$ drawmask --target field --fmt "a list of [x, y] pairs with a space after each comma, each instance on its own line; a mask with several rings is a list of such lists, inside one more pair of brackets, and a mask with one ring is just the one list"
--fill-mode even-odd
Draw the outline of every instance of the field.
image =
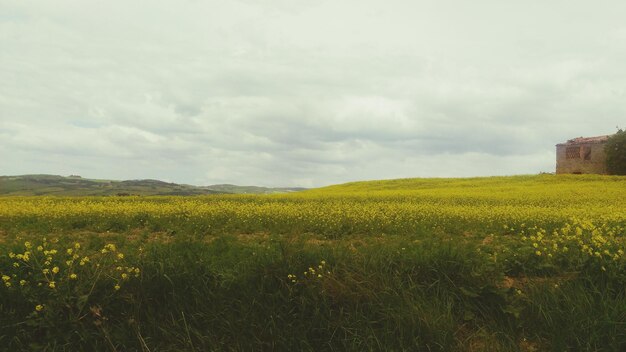
[[272, 351], [626, 351], [626, 177], [539, 175], [461, 179], [408, 179], [351, 183], [284, 195], [236, 195], [121, 197], [0, 197], [0, 329], [0, 350], [74, 351], [78, 350], [139, 351]]

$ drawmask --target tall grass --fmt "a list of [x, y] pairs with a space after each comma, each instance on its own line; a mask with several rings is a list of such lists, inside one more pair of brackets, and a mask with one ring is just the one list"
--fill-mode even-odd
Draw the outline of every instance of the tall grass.
[[[131, 241], [120, 247], [131, 261], [142, 268], [141, 278], [114, 294], [107, 292], [95, 294], [88, 304], [91, 309], [79, 319], [68, 322], [60, 311], [45, 317], [47, 324], [32, 324], [28, 317], [28, 307], [19, 295], [2, 294], [1, 343], [8, 350], [128, 350], [175, 351], [242, 350], [379, 351], [448, 351], [491, 350], [495, 351], [554, 350], [620, 350], [626, 346], [626, 336], [623, 328], [626, 311], [624, 292], [619, 289], [623, 283], [610, 278], [594, 279], [582, 274], [575, 277], [521, 277], [511, 286], [503, 285], [507, 265], [495, 264], [477, 253], [478, 243], [457, 243], [418, 236], [410, 238], [396, 236], [335, 240], [330, 244], [317, 242], [314, 235], [295, 238], [275, 236], [242, 239], [235, 236], [223, 236], [210, 242], [178, 238], [168, 243]], [[323, 277], [311, 276], [309, 267], [317, 269]], [[100, 238], [93, 235], [84, 242], [98, 242]], [[295, 284], [288, 277], [293, 274], [297, 277]], [[100, 302], [108, 295], [106, 306]], [[324, 270], [317, 268], [324, 260]]]

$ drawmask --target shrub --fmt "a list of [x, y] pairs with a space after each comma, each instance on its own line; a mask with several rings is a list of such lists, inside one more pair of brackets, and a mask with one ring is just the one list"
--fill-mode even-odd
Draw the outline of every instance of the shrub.
[[605, 146], [606, 160], [607, 170], [609, 174], [620, 175], [626, 175], [626, 131], [619, 129], [618, 132], [609, 138]]

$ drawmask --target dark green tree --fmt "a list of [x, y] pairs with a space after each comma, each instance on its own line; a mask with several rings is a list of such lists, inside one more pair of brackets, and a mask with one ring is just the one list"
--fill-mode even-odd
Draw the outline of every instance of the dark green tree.
[[607, 170], [609, 174], [618, 175], [626, 175], [626, 132], [618, 128], [618, 132], [610, 137], [605, 145], [605, 149]]

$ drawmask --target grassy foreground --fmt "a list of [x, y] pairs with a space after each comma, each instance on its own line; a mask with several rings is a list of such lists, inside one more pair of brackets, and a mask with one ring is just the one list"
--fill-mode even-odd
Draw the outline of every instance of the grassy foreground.
[[81, 198], [15, 197], [0, 198], [0, 349], [13, 350], [209, 351], [213, 350], [444, 351], [626, 351], [626, 177], [542, 175], [467, 179], [414, 179], [352, 183], [288, 195], [256, 196], [150, 197], [85, 197]]

